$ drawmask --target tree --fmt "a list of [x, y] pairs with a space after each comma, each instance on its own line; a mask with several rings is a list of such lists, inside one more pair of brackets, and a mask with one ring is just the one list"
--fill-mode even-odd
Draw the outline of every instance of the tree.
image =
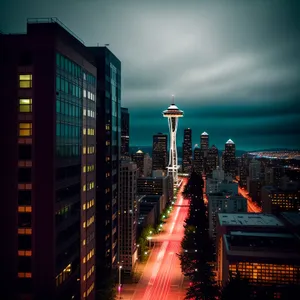
[[230, 273], [230, 278], [226, 285], [223, 288], [221, 294], [221, 300], [238, 300], [242, 299], [244, 300], [248, 300], [252, 299], [252, 289], [248, 279], [244, 278], [241, 278], [240, 274], [238, 271], [237, 274], [234, 278]]
[[185, 221], [185, 234], [181, 244], [182, 250], [179, 256], [183, 273], [190, 278], [191, 284], [187, 292], [186, 299], [205, 299], [210, 300], [217, 299], [219, 292], [216, 282], [215, 282], [213, 270], [211, 264], [213, 252], [212, 244], [208, 232], [208, 222], [206, 206], [205, 206], [203, 198], [203, 181], [201, 176], [193, 172], [183, 193], [185, 197], [190, 198], [190, 205], [188, 217]]

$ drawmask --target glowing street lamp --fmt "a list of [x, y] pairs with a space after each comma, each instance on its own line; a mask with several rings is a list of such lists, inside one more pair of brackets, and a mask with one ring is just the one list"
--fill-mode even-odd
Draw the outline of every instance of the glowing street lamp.
[[152, 237], [147, 237], [147, 239], [149, 242], [149, 248], [151, 248], [151, 241]]
[[118, 289], [120, 295], [121, 292], [121, 272], [122, 266], [119, 266], [119, 284]]

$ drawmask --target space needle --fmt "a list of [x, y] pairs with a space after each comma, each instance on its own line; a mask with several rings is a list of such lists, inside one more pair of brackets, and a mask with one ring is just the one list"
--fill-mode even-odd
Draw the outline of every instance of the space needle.
[[163, 116], [167, 118], [168, 118], [168, 122], [170, 134], [170, 145], [169, 156], [168, 175], [173, 177], [173, 185], [176, 186], [178, 182], [178, 162], [177, 153], [176, 136], [178, 124], [178, 119], [179, 117], [183, 117], [183, 111], [181, 110], [175, 105], [174, 100], [174, 95], [172, 95], [172, 103], [168, 108], [168, 109], [163, 111]]

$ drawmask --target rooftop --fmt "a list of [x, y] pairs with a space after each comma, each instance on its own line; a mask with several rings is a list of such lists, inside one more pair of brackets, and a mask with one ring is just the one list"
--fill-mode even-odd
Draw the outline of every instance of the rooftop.
[[234, 144], [234, 142], [230, 139], [225, 143], [228, 144]]
[[300, 226], [300, 212], [282, 212], [281, 214], [286, 220], [288, 222], [293, 226], [298, 227]]
[[218, 216], [219, 222], [221, 226], [225, 226], [223, 225], [230, 226], [238, 225], [249, 226], [258, 226], [263, 227], [261, 226], [270, 227], [284, 227], [284, 224], [275, 216], [270, 214], [254, 213], [219, 213]]
[[292, 256], [300, 258], [298, 250], [299, 249], [299, 245], [292, 234], [265, 233], [261, 233], [245, 232], [237, 231], [239, 232], [231, 232], [230, 234], [224, 235], [224, 239], [226, 246], [227, 253], [232, 255], [245, 256], [252, 256], [269, 258], [272, 257], [285, 258], [288, 251], [288, 257]]
[[139, 150], [135, 153], [142, 154], [143, 154], [143, 151], [141, 150]]
[[204, 132], [200, 135], [203, 136], [208, 136], [208, 133], [206, 132]]

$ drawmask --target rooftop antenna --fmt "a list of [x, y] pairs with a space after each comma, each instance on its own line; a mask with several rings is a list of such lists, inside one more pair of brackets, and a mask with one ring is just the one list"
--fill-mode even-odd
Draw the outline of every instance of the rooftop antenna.
[[110, 46], [110, 44], [105, 44], [105, 48], [106, 47]]
[[172, 95], [172, 105], [175, 105], [175, 95]]

